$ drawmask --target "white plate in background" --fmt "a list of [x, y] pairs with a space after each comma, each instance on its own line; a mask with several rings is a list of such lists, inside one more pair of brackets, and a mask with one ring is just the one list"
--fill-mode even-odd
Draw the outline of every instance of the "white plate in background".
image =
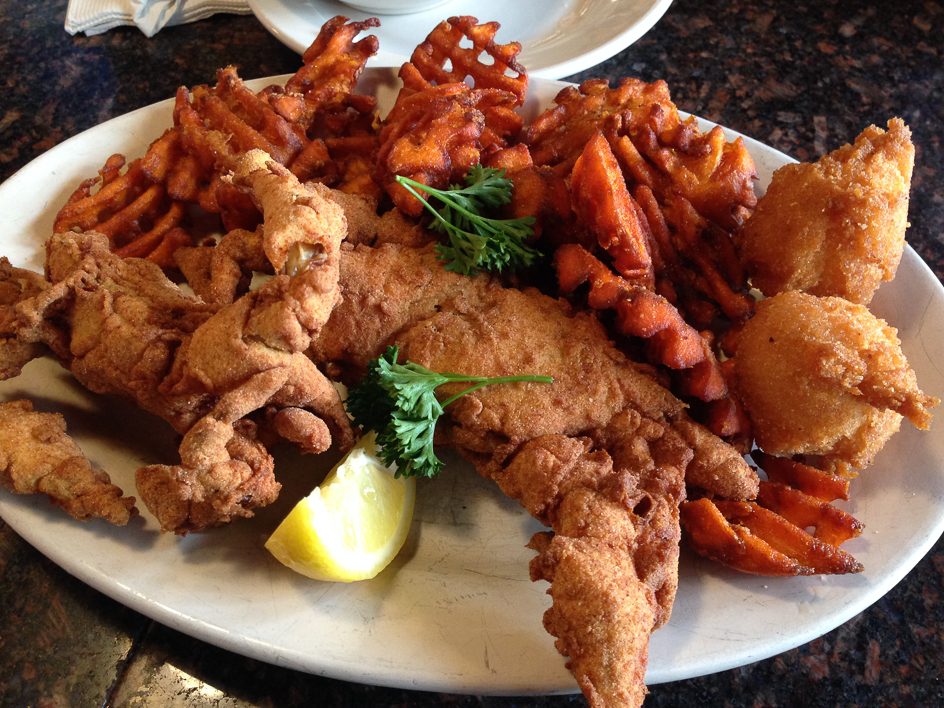
[[[291, 572], [266, 552], [262, 544], [295, 503], [318, 483], [334, 459], [276, 452], [276, 473], [284, 488], [279, 500], [250, 519], [181, 539], [159, 533], [156, 521], [146, 512], [122, 529], [97, 520], [83, 525], [51, 505], [44, 496], [15, 496], [0, 488], [0, 515], [15, 531], [68, 572], [115, 599], [168, 626], [226, 649], [284, 667], [351, 681], [405, 688], [479, 694], [557, 693], [578, 691], [542, 624], [547, 584], [528, 581], [529, 537], [542, 527], [456, 455], [443, 454], [448, 465], [439, 479], [419, 480], [415, 522], [402, 555], [374, 580], [351, 584], [321, 583]], [[670, 622], [652, 636], [647, 683], [679, 680], [739, 666], [791, 649], [824, 634], [874, 603], [911, 570], [944, 529], [944, 439], [937, 421], [930, 432], [917, 432], [908, 422], [852, 485], [852, 501], [843, 506], [867, 525], [864, 534], [843, 546], [866, 566], [862, 574], [835, 577], [765, 578], [741, 574], [683, 551], [678, 595]], [[114, 151], [135, 158], [173, 122], [170, 100], [115, 119], [64, 142], [30, 163], [0, 187], [0, 204], [5, 236], [0, 252], [19, 266], [42, 269], [42, 247], [56, 212], [79, 183], [96, 172]], [[57, 365], [42, 359], [31, 363], [20, 378], [0, 383], [0, 401], [29, 397], [40, 410], [61, 412], [86, 455], [130, 494], [136, 469], [144, 464], [177, 462], [175, 435], [167, 424], [125, 402], [88, 393]], [[944, 397], [944, 287], [911, 248], [907, 248], [895, 281], [881, 286], [871, 309], [898, 328], [904, 349], [926, 393]], [[752, 140], [746, 140], [764, 185], [787, 157]], [[367, 69], [364, 80], [388, 108], [396, 92], [394, 69]], [[534, 80], [525, 111], [531, 118], [561, 89], [561, 82]], [[249, 82], [257, 90], [276, 79]]]
[[528, 71], [530, 76], [553, 79], [565, 77], [596, 65], [621, 51], [642, 37], [663, 15], [671, 4], [671, 0], [563, 0], [551, 2], [544, 0], [451, 0], [428, 11], [402, 15], [381, 15], [363, 12], [333, 0], [249, 0], [250, 7], [261, 23], [284, 44], [300, 53], [309, 47], [326, 21], [339, 14], [360, 21], [376, 15], [382, 26], [369, 31], [380, 39], [380, 51], [369, 63], [375, 67], [398, 67], [410, 57], [414, 50], [441, 21], [453, 16], [472, 15], [482, 22], [498, 21], [502, 25], [495, 38], [499, 43], [520, 42], [523, 48], [518, 60]]

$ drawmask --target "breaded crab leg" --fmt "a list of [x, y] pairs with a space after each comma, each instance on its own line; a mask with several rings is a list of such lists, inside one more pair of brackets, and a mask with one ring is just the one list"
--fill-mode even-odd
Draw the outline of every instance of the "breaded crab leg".
[[[333, 437], [343, 449], [353, 444], [353, 435], [336, 389], [303, 353], [318, 333], [340, 297], [338, 282], [339, 250], [346, 231], [346, 220], [340, 208], [316, 190], [300, 185], [295, 176], [258, 149], [238, 157], [232, 179], [234, 185], [250, 194], [264, 216], [262, 247], [276, 274], [274, 279], [219, 311], [193, 334], [183, 362], [181, 379], [172, 389], [179, 394], [203, 390], [220, 397], [211, 412], [187, 431], [181, 446], [181, 466], [151, 465], [138, 471], [136, 481], [147, 508], [163, 510], [162, 530], [182, 533], [204, 527], [187, 510], [205, 506], [197, 477], [217, 468], [224, 483], [235, 475], [241, 485], [248, 471], [233, 462], [230, 445], [236, 433], [233, 425], [254, 411], [263, 410], [275, 431], [307, 452], [320, 453], [329, 447]], [[246, 500], [232, 500], [223, 505], [220, 515], [241, 514], [252, 497]]]
[[120, 488], [112, 484], [108, 475], [101, 470], [92, 467], [72, 438], [67, 435], [65, 422], [59, 414], [34, 411], [30, 400], [0, 402], [0, 483], [16, 494], [46, 493], [53, 504], [60, 507], [79, 520], [85, 521], [97, 516], [117, 525], [124, 525], [138, 513], [134, 497], [125, 497]]

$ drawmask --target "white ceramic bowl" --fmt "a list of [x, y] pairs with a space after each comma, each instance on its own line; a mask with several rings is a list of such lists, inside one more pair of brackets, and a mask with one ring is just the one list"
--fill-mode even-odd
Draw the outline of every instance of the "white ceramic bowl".
[[391, 15], [406, 14], [425, 11], [445, 4], [451, 0], [341, 0], [342, 3], [362, 11], [371, 13]]

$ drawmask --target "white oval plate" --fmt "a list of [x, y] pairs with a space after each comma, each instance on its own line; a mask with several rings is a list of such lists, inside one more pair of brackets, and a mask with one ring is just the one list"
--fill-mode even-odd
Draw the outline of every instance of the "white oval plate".
[[[529, 582], [527, 564], [533, 554], [523, 546], [541, 526], [455, 455], [444, 455], [448, 465], [440, 478], [420, 481], [415, 522], [403, 554], [374, 580], [349, 585], [314, 582], [281, 566], [263, 547], [264, 541], [299, 498], [310, 491], [334, 461], [277, 451], [277, 473], [285, 488], [278, 502], [252, 519], [181, 539], [161, 534], [146, 510], [126, 528], [75, 521], [40, 496], [15, 496], [0, 489], [0, 514], [21, 536], [70, 573], [113, 598], [169, 626], [232, 651], [286, 667], [356, 682], [429, 690], [483, 694], [576, 692], [576, 685], [540, 622], [549, 603], [545, 583]], [[865, 564], [865, 572], [853, 576], [774, 579], [740, 574], [684, 551], [677, 598], [670, 623], [653, 635], [647, 681], [651, 684], [697, 676], [749, 663], [793, 648], [822, 635], [871, 605], [899, 581], [929, 549], [944, 529], [944, 442], [938, 421], [931, 432], [920, 433], [907, 424], [852, 486], [852, 502], [845, 507], [866, 524], [865, 534], [844, 546]], [[116, 151], [134, 158], [173, 121], [171, 100], [115, 119], [71, 139], [42, 155], [0, 186], [0, 204], [5, 236], [2, 251], [17, 265], [41, 269], [41, 249], [57, 210], [75, 187]], [[167, 424], [123, 401], [89, 394], [53, 362], [33, 361], [21, 377], [0, 384], [0, 400], [30, 397], [39, 409], [60, 411], [85, 453], [127, 491], [133, 489], [134, 470], [143, 464], [177, 462], [174, 435]], [[903, 346], [926, 393], [944, 396], [944, 288], [919, 257], [908, 247], [896, 280], [879, 289], [873, 310], [899, 328]], [[748, 138], [764, 186], [788, 157]], [[370, 69], [363, 77], [388, 108], [396, 91], [394, 70]], [[537, 80], [533, 84], [526, 111], [529, 117], [551, 101], [563, 83]], [[285, 77], [251, 82], [256, 89]]]
[[376, 15], [382, 26], [371, 31], [380, 41], [380, 51], [371, 61], [371, 66], [380, 67], [399, 66], [411, 56], [415, 48], [442, 20], [452, 16], [471, 15], [483, 22], [501, 19], [501, 28], [495, 38], [501, 43], [517, 41], [523, 45], [519, 60], [531, 76], [552, 79], [566, 77], [593, 66], [618, 53], [642, 37], [663, 16], [672, 0], [561, 0], [553, 3], [542, 0], [452, 0], [427, 11], [402, 15], [382, 15], [360, 11], [333, 0], [249, 0], [249, 5], [262, 24], [285, 45], [300, 53], [308, 48], [325, 22], [338, 14], [360, 21]]

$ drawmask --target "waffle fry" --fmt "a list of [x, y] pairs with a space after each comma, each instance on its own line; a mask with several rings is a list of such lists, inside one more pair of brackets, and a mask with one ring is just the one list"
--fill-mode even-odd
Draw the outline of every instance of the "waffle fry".
[[[409, 63], [405, 64], [401, 72], [405, 90], [410, 92], [421, 91], [436, 85], [455, 83], [468, 83], [476, 88], [496, 89], [513, 94], [516, 98], [516, 105], [521, 105], [527, 92], [528, 80], [527, 71], [516, 61], [522, 47], [518, 41], [503, 45], [496, 43], [494, 39], [500, 25], [496, 22], [480, 24], [475, 17], [461, 16], [442, 21], [414, 51]], [[470, 40], [473, 47], [465, 48], [459, 45], [464, 40]], [[486, 63], [480, 60], [483, 53], [491, 57], [491, 62]]]
[[682, 524], [690, 546], [702, 555], [746, 573], [768, 576], [785, 576], [860, 572], [864, 569], [851, 555], [828, 543], [815, 538], [774, 512], [752, 502], [714, 501], [704, 498], [696, 501], [682, 503], [680, 508]]

